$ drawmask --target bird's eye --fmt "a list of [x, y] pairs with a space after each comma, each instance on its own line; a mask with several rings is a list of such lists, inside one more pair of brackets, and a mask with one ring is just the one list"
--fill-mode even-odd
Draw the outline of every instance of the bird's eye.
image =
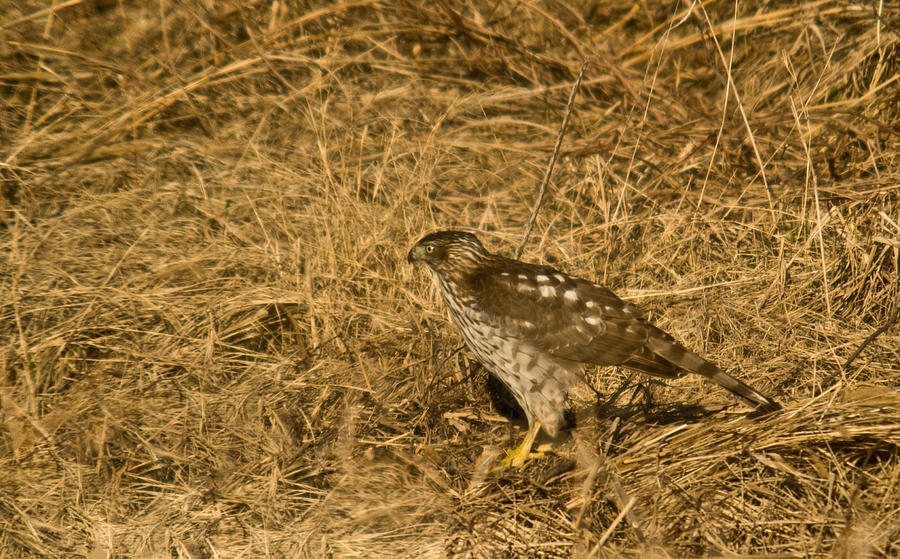
[[424, 251], [425, 249], [426, 254], [431, 254], [434, 252], [435, 248], [433, 245], [426, 245]]

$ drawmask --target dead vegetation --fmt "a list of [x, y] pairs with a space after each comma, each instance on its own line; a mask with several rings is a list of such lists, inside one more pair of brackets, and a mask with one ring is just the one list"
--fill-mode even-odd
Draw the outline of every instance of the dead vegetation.
[[[900, 553], [900, 331], [895, 323], [900, 298], [899, 9], [888, 2], [587, 3], [545, 2], [133, 2], [76, 0], [57, 4], [15, 2], [0, 17], [2, 299], [0, 303], [0, 557], [700, 557], [897, 557]], [[521, 240], [579, 68], [588, 61], [556, 167], [524, 257], [602, 281], [644, 306], [665, 329], [786, 405], [780, 415], [752, 419], [732, 397], [695, 379], [627, 386], [596, 409], [582, 402], [573, 441], [521, 471], [493, 472], [498, 451], [520, 436], [489, 399], [484, 372], [467, 362], [427, 280], [404, 264], [405, 251], [424, 231], [451, 226], [477, 229], [490, 248], [510, 255]], [[600, 392], [613, 395], [627, 376], [606, 370], [590, 372]]]

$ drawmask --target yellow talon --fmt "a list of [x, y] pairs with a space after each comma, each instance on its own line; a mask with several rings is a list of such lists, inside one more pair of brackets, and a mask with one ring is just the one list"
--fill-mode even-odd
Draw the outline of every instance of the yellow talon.
[[518, 447], [506, 451], [506, 455], [501, 462], [502, 468], [518, 468], [524, 465], [527, 460], [543, 456], [543, 451], [539, 449], [538, 452], [532, 452], [532, 447], [541, 427], [540, 422], [535, 421], [523, 441]]

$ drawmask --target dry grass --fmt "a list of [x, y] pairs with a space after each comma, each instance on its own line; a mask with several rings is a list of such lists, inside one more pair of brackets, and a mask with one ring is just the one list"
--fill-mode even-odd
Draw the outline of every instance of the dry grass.
[[[61, 3], [15, 2], [3, 10], [0, 50], [3, 283], [0, 293], [0, 557], [187, 557], [897, 557], [900, 551], [900, 328], [895, 324], [873, 339], [846, 368], [844, 362], [900, 306], [900, 62], [900, 11], [890, 2], [589, 3], [452, 1], [431, 3], [139, 2], [75, 0]], [[606, 407], [578, 406], [579, 426], [555, 458], [535, 461], [521, 471], [495, 473], [496, 453], [521, 434], [491, 406], [482, 370], [469, 366], [427, 280], [404, 264], [405, 251], [422, 232], [447, 226], [475, 228], [491, 248], [511, 255], [521, 238], [583, 57], [589, 61], [550, 186], [523, 257], [604, 281], [648, 310], [669, 331], [786, 405], [782, 415], [754, 420], [727, 394], [695, 379], [630, 386]], [[613, 370], [591, 373], [602, 393], [613, 394], [625, 375]]]

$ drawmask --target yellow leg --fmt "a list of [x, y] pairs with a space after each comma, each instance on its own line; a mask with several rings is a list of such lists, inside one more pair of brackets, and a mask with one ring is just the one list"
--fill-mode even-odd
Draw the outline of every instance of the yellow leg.
[[516, 448], [506, 451], [506, 455], [501, 464], [503, 468], [508, 468], [512, 467], [517, 468], [522, 466], [527, 460], [538, 457], [543, 456], [543, 452], [539, 451], [532, 454], [532, 447], [541, 427], [540, 422], [535, 421], [521, 444]]

